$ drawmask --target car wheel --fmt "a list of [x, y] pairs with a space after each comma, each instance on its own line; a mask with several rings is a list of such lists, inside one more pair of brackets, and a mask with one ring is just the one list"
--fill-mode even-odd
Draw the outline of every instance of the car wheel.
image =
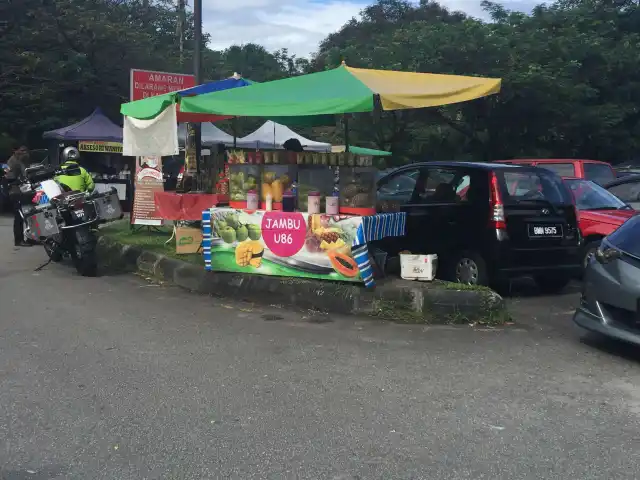
[[553, 275], [538, 275], [533, 278], [538, 287], [541, 292], [547, 294], [555, 294], [559, 293], [568, 285], [571, 280], [571, 276], [568, 276], [560, 274]]
[[595, 240], [589, 242], [583, 247], [582, 266], [583, 270], [586, 269], [590, 256], [594, 254], [600, 245], [602, 240]]
[[451, 271], [447, 279], [458, 283], [470, 285], [488, 285], [489, 281], [488, 269], [482, 256], [474, 252], [463, 252], [455, 258], [451, 264]]

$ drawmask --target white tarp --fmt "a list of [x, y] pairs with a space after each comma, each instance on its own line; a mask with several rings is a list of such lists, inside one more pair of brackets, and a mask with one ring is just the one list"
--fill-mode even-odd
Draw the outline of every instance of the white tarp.
[[244, 137], [238, 139], [238, 146], [245, 148], [268, 149], [284, 149], [283, 144], [288, 140], [294, 138], [299, 140], [305, 151], [331, 152], [331, 144], [327, 143], [313, 141], [305, 138], [283, 125], [270, 121], [268, 121], [252, 133]]
[[178, 155], [179, 151], [177, 131], [177, 118], [176, 103], [165, 109], [162, 113], [150, 120], [143, 120], [124, 116], [123, 139], [123, 156], [163, 156]]
[[[228, 147], [233, 147], [233, 136], [228, 134], [211, 123], [209, 122], [205, 122], [201, 124], [201, 143], [203, 147], [212, 148], [221, 143]], [[178, 125], [178, 137], [180, 146], [185, 146], [186, 140], [186, 124], [182, 123]], [[241, 142], [237, 138], [237, 147], [242, 148]]]

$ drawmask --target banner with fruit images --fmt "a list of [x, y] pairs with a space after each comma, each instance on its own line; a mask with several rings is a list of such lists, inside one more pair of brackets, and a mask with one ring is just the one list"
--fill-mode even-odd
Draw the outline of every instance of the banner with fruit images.
[[227, 208], [212, 208], [211, 213], [212, 234], [211, 257], [211, 270], [281, 276], [300, 277], [341, 281], [362, 282], [360, 272], [352, 254], [352, 244], [362, 220], [358, 217], [346, 216], [310, 215], [306, 213], [274, 211], [250, 211]]

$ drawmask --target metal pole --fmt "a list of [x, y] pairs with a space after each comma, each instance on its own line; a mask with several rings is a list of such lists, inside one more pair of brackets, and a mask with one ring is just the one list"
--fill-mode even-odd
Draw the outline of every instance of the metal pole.
[[345, 148], [345, 152], [349, 152], [349, 120], [350, 114], [346, 113], [348, 114], [344, 114], [344, 130]]
[[233, 148], [237, 148], [237, 123], [238, 117], [233, 117], [232, 121], [233, 139]]
[[[194, 20], [195, 24], [194, 29], [194, 73], [196, 85], [202, 85], [201, 57], [202, 31], [202, 0], [194, 0]], [[201, 123], [195, 123], [195, 143], [196, 165], [197, 175], [200, 184], [201, 162]], [[200, 185], [198, 185], [198, 189], [200, 189]]]

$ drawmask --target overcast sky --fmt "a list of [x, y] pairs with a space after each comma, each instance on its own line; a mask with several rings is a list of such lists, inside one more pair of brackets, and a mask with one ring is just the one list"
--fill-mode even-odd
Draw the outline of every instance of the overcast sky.
[[[288, 48], [290, 52], [300, 56], [307, 56], [316, 50], [320, 41], [328, 34], [336, 31], [351, 18], [358, 15], [360, 10], [370, 2], [341, 0], [203, 0], [203, 29], [211, 35], [210, 48], [221, 49], [234, 44], [257, 43], [272, 51], [281, 48]], [[441, 4], [453, 10], [460, 10], [476, 17], [484, 18], [485, 15], [480, 6], [481, 0], [440, 0]], [[502, 2], [507, 9], [528, 11], [536, 4], [541, 2], [529, 0], [507, 0]]]

